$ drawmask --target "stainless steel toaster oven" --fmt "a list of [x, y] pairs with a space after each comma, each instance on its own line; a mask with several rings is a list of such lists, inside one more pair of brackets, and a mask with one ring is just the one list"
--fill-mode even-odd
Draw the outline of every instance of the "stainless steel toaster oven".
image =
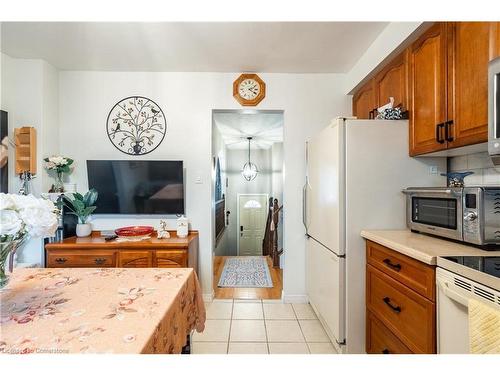
[[406, 195], [407, 223], [409, 230], [431, 234], [482, 246], [493, 245], [500, 245], [500, 186], [477, 186], [479, 187], [408, 188], [403, 191]]

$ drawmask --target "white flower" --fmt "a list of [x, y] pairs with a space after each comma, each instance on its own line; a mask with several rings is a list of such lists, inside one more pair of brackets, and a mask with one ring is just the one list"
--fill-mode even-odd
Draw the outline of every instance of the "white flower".
[[48, 162], [46, 162], [45, 167], [47, 169], [54, 169], [56, 168], [56, 164], [50, 161]]
[[0, 233], [2, 236], [7, 235], [12, 235], [14, 236], [20, 232], [23, 226], [23, 223], [19, 215], [16, 211], [12, 210], [6, 210], [0, 210]]
[[61, 156], [51, 156], [53, 157], [49, 157], [49, 162], [53, 163], [54, 165], [59, 166], [67, 164], [68, 160], [65, 157]]
[[39, 199], [30, 194], [29, 196], [14, 194], [9, 194], [11, 199], [14, 203], [14, 209], [18, 210], [23, 210], [23, 209], [40, 207], [43, 201], [43, 199]]
[[0, 210], [13, 209], [15, 208], [15, 204], [10, 194], [0, 193]]
[[58, 224], [57, 215], [52, 211], [47, 209], [49, 205], [41, 204], [40, 203], [39, 207], [31, 207], [23, 209], [18, 213], [25, 224], [29, 235], [33, 237], [46, 237], [53, 236]]

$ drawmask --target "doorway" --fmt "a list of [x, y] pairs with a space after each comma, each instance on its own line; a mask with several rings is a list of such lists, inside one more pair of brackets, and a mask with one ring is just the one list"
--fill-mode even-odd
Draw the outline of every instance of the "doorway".
[[282, 206], [283, 196], [283, 126], [284, 118], [283, 111], [259, 110], [214, 110], [212, 114], [213, 210], [213, 264], [214, 292], [216, 298], [237, 298], [277, 299], [281, 298], [283, 269], [281, 259], [283, 252], [283, 216], [285, 211]]

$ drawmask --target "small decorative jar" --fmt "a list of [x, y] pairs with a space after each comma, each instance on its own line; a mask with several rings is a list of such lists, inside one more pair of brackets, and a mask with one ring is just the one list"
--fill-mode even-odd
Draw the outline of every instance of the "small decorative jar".
[[182, 238], [183, 238], [187, 237], [188, 233], [188, 219], [182, 215], [181, 217], [177, 219], [177, 237]]

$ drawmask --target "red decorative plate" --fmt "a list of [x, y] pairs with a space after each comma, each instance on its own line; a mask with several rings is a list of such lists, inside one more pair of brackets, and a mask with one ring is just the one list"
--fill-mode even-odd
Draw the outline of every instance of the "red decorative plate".
[[115, 230], [116, 235], [120, 236], [121, 237], [133, 237], [150, 235], [154, 230], [155, 229], [151, 226], [128, 226], [130, 227], [125, 227], [119, 228]]

